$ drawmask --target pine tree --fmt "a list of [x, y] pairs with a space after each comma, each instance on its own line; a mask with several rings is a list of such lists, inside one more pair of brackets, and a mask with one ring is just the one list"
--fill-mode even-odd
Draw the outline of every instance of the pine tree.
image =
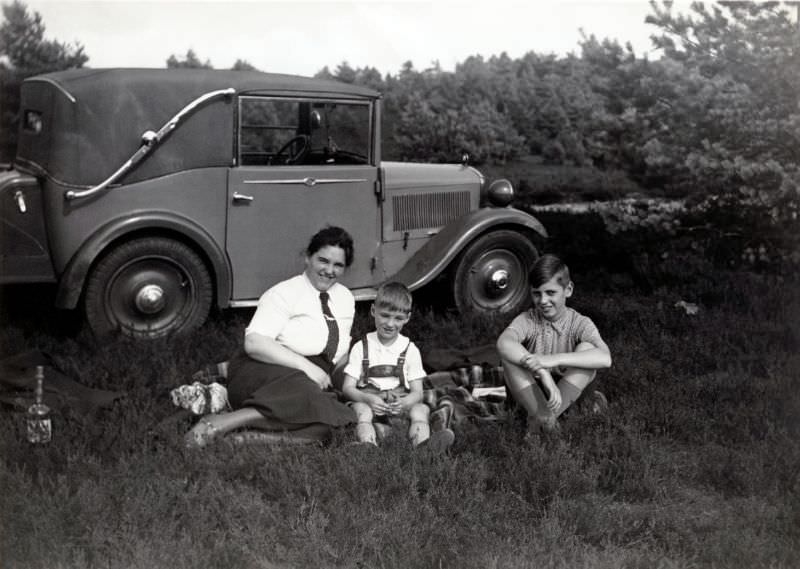
[[9, 161], [16, 155], [17, 132], [19, 123], [20, 87], [22, 82], [26, 77], [64, 69], [83, 67], [89, 59], [81, 45], [71, 45], [44, 38], [46, 29], [39, 12], [29, 13], [26, 4], [16, 0], [10, 4], [2, 4], [3, 21], [0, 27], [0, 99], [2, 103], [0, 117], [0, 162]]

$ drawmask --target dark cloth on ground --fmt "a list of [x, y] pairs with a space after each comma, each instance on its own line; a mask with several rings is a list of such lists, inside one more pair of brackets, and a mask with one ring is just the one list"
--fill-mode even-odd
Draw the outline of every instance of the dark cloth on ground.
[[500, 359], [495, 344], [493, 343], [464, 349], [446, 348], [438, 348], [422, 351], [423, 364], [426, 370], [433, 371], [439, 371], [450, 370], [471, 365], [480, 365], [486, 367], [495, 367], [500, 366]]
[[82, 414], [87, 414], [99, 408], [109, 407], [125, 394], [119, 392], [89, 388], [70, 378], [57, 368], [49, 355], [37, 350], [30, 350], [0, 360], [0, 401], [19, 409], [26, 409], [33, 402], [33, 391], [36, 385], [35, 368], [39, 365], [44, 366], [45, 379], [43, 383], [44, 393], [43, 400], [51, 409], [58, 410], [70, 408]]
[[228, 399], [234, 409], [249, 407], [255, 408], [268, 420], [277, 425], [283, 425], [287, 430], [310, 424], [320, 423], [334, 427], [339, 427], [356, 422], [356, 415], [350, 408], [339, 401], [335, 393], [322, 391], [318, 385], [299, 370], [283, 366], [256, 361], [241, 351], [230, 361], [228, 376]]

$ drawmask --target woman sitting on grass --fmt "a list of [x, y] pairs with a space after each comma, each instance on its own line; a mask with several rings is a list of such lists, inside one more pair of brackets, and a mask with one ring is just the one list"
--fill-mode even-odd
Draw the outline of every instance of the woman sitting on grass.
[[[555, 255], [544, 255], [534, 265], [528, 276], [534, 305], [531, 309], [517, 316], [498, 338], [497, 347], [503, 366], [510, 395], [527, 411], [528, 433], [533, 436], [542, 431], [549, 432], [556, 428], [556, 418], [568, 408], [594, 380], [597, 369], [611, 367], [610, 351], [593, 322], [587, 317], [566, 306], [566, 301], [572, 295], [574, 286], [571, 280], [568, 267]], [[594, 390], [594, 404], [602, 410], [607, 404], [601, 392]]]
[[234, 412], [206, 416], [188, 433], [187, 442], [190, 446], [203, 446], [215, 437], [246, 425], [262, 430], [282, 433], [287, 440], [304, 441], [324, 440], [330, 436], [332, 427], [339, 427], [355, 422], [355, 414], [349, 407], [338, 401], [331, 389], [331, 375], [336, 363], [347, 355], [355, 309], [354, 297], [350, 291], [338, 281], [353, 259], [353, 240], [346, 231], [337, 227], [327, 227], [315, 234], [306, 249], [305, 270], [302, 274], [277, 284], [262, 294], [253, 317], [245, 331], [244, 350], [233, 358], [228, 365], [228, 396]]

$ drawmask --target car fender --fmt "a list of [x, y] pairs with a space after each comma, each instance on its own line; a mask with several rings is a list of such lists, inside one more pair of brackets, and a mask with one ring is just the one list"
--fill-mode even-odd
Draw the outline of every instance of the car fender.
[[547, 238], [547, 233], [543, 225], [535, 217], [514, 208], [482, 208], [464, 216], [446, 226], [414, 254], [392, 278], [405, 284], [412, 290], [422, 287], [444, 271], [463, 249], [476, 238], [494, 228], [502, 227], [536, 232], [542, 239]]
[[231, 281], [231, 270], [225, 253], [216, 241], [200, 226], [191, 220], [181, 216], [164, 212], [146, 213], [139, 213], [115, 219], [104, 225], [88, 238], [70, 260], [60, 278], [55, 305], [61, 308], [76, 308], [87, 277], [92, 266], [102, 253], [114, 242], [124, 238], [156, 233], [172, 233], [192, 245], [196, 246], [209, 262], [216, 286], [217, 304], [220, 308], [227, 307], [230, 301]]

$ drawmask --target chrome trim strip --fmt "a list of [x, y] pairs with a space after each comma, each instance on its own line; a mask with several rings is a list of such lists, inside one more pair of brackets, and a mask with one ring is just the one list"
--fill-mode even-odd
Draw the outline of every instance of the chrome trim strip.
[[[363, 287], [365, 288], [351, 289], [352, 294], [357, 302], [372, 300], [376, 297], [377, 289], [373, 287]], [[257, 300], [242, 300], [230, 301], [228, 306], [231, 308], [250, 308], [257, 307], [259, 301]]]
[[319, 184], [329, 184], [352, 183], [367, 182], [367, 179], [342, 179], [326, 178], [318, 179], [311, 177], [307, 177], [302, 179], [289, 179], [267, 180], [244, 180], [243, 184], [287, 185], [305, 185], [308, 187], [312, 187]]
[[240, 301], [232, 301], [229, 303], [229, 307], [234, 308], [245, 308], [256, 307], [258, 304], [258, 300], [242, 300]]
[[76, 103], [76, 98], [70, 93], [60, 84], [52, 79], [43, 77], [33, 78], [27, 80], [31, 81], [39, 81], [48, 83], [52, 85], [57, 88], [60, 92], [66, 96], [71, 103]]
[[142, 134], [142, 142], [140, 146], [132, 156], [108, 178], [99, 184], [86, 190], [69, 190], [65, 192], [65, 199], [70, 200], [87, 197], [105, 189], [115, 181], [124, 175], [146, 156], [167, 136], [176, 128], [181, 120], [187, 115], [203, 104], [215, 98], [234, 95], [236, 91], [232, 88], [227, 88], [206, 93], [195, 99], [183, 108], [156, 132], [148, 131]]
[[377, 289], [372, 287], [364, 287], [366, 288], [352, 289], [350, 290], [353, 295], [355, 300], [358, 302], [366, 301], [375, 299], [377, 294]]

